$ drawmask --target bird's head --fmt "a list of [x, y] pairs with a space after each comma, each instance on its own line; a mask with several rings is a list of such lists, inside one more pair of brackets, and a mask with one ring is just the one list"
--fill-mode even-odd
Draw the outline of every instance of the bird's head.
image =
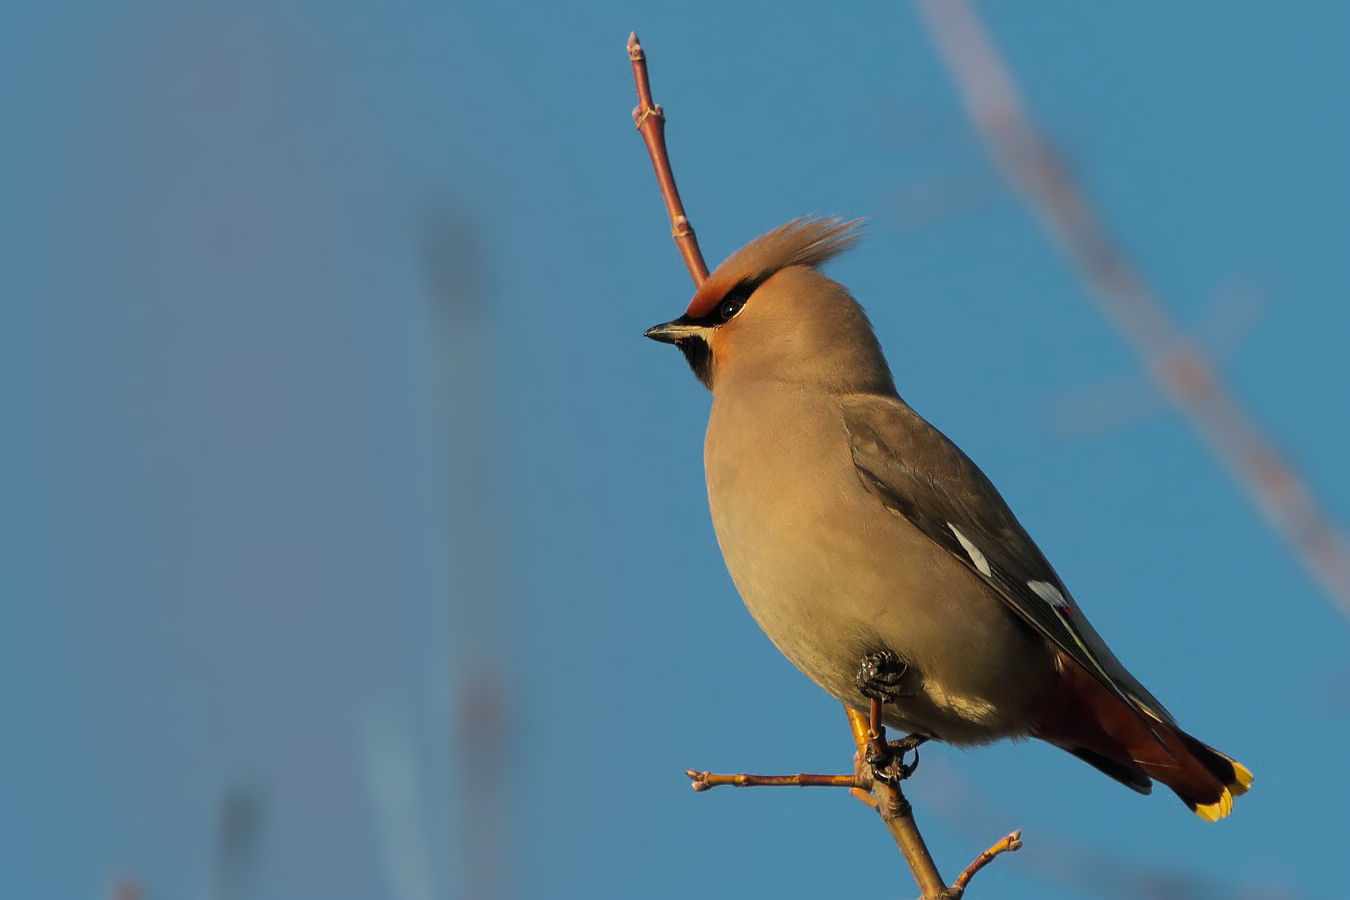
[[893, 390], [889, 371], [864, 312], [843, 287], [820, 273], [818, 268], [857, 241], [860, 222], [802, 217], [748, 243], [719, 266], [699, 288], [682, 317], [646, 330], [645, 337], [678, 346], [699, 380], [712, 391], [736, 377], [819, 383], [839, 390]]

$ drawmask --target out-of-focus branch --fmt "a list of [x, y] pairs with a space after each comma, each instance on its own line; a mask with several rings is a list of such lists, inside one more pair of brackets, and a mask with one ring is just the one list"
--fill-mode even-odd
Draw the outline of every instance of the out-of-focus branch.
[[212, 900], [239, 900], [247, 895], [250, 881], [256, 868], [256, 857], [260, 848], [263, 817], [261, 797], [255, 790], [241, 785], [227, 787], [221, 798], [217, 828], [215, 860], [211, 892]]
[[391, 896], [397, 900], [435, 900], [436, 895], [432, 850], [423, 822], [422, 810], [418, 807], [428, 794], [420, 784], [417, 762], [406, 728], [390, 715], [371, 715], [362, 725], [366, 775], [374, 812], [376, 829], [391, 885]]
[[1006, 178], [1018, 189], [1086, 283], [1093, 297], [1143, 358], [1149, 374], [1187, 416], [1272, 527], [1290, 544], [1299, 559], [1346, 615], [1350, 617], [1350, 544], [1321, 508], [1309, 488], [1221, 380], [1203, 352], [1172, 320], [1149, 285], [1108, 235], [1101, 220], [1066, 167], [1027, 114], [1018, 87], [968, 0], [916, 0], [918, 10], [963, 96], [970, 115]]
[[708, 276], [708, 269], [697, 242], [696, 236], [682, 205], [671, 166], [664, 136], [665, 118], [663, 109], [654, 103], [651, 91], [645, 55], [636, 34], [631, 33], [627, 47], [633, 70], [639, 103], [633, 112], [634, 121], [648, 149], [671, 223], [674, 240], [696, 286], [700, 286]]
[[114, 883], [111, 894], [112, 900], [143, 900], [143, 894], [139, 882], [130, 878], [124, 878]]
[[[481, 900], [501, 900], [514, 896], [511, 821], [513, 778], [508, 716], [501, 711], [513, 709], [513, 688], [505, 658], [515, 598], [507, 560], [500, 461], [499, 384], [495, 374], [494, 339], [489, 290], [482, 266], [483, 236], [473, 216], [443, 200], [430, 208], [420, 224], [417, 235], [426, 277], [428, 333], [437, 367], [433, 396], [439, 429], [436, 458], [452, 461], [440, 472], [439, 515], [449, 553], [442, 576], [447, 599], [443, 671], [453, 756], [450, 772], [454, 794], [451, 827], [457, 845], [454, 895]], [[412, 830], [405, 830], [389, 847], [404, 898], [436, 895], [429, 863], [435, 856], [425, 846], [417, 858], [410, 856]], [[421, 822], [410, 818], [417, 793], [391, 794], [390, 825]]]

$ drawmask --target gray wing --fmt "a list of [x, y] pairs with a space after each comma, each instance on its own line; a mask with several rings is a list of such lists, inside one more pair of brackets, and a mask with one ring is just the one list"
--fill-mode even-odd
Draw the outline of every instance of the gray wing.
[[987, 477], [957, 446], [896, 397], [852, 394], [840, 402], [850, 439], [853, 461], [863, 485], [887, 507], [902, 516], [979, 577], [1018, 616], [1125, 702], [1147, 726], [1152, 717], [1171, 722], [1165, 710], [1118, 662], [1082, 614], [1063, 583]]

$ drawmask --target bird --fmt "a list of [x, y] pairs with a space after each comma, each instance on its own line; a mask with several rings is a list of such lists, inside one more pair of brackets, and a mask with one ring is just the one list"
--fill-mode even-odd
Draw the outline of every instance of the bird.
[[843, 704], [862, 711], [879, 699], [883, 723], [920, 739], [972, 747], [1001, 739], [1037, 738], [1063, 749], [1139, 793], [1149, 794], [1156, 779], [1206, 822], [1226, 817], [1254, 778], [1246, 766], [1189, 735], [1113, 654], [992, 483], [965, 453], [903, 401], [865, 311], [844, 286], [821, 272], [822, 266], [860, 239], [862, 222], [804, 216], [763, 235], [732, 254], [702, 282], [682, 316], [646, 330], [645, 337], [676, 346], [712, 397], [704, 450], [707, 495], [716, 537], [735, 587], [758, 625], [795, 666]]

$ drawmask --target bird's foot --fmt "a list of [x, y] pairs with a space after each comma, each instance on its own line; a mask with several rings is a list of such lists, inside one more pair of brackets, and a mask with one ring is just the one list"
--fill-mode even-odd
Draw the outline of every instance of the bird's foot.
[[867, 653], [863, 656], [858, 670], [855, 676], [855, 685], [864, 697], [884, 703], [893, 703], [902, 698], [914, 696], [914, 692], [900, 690], [903, 680], [910, 667], [892, 651], [884, 649]]
[[[874, 778], [894, 785], [910, 777], [917, 768], [919, 761], [918, 747], [930, 739], [922, 735], [913, 734], [903, 739], [887, 742], [883, 740], [872, 740], [865, 746], [864, 761], [872, 771]], [[906, 755], [913, 753], [912, 761], [906, 762]]]

